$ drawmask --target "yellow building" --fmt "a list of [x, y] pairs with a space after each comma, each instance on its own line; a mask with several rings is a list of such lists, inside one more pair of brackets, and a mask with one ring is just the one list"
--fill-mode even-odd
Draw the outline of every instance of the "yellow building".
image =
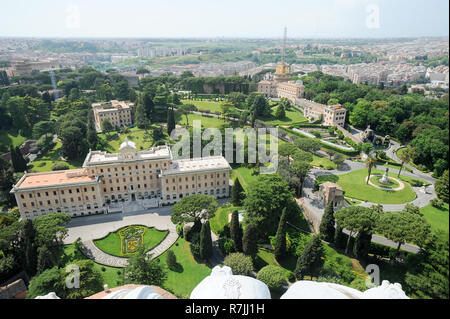
[[278, 85], [277, 90], [277, 94], [278, 98], [286, 98], [292, 102], [294, 104], [296, 104], [296, 101], [304, 96], [305, 88], [301, 80], [297, 81], [291, 81], [280, 83]]
[[134, 143], [127, 140], [120, 147], [120, 153], [112, 154], [100, 151], [90, 151], [85, 160], [81, 169], [41, 173], [26, 173], [13, 188], [10, 192], [15, 195], [19, 210], [22, 218], [32, 218], [52, 212], [66, 212], [73, 216], [79, 216], [107, 212], [120, 212], [124, 210], [129, 202], [135, 207], [144, 210], [151, 207], [175, 203], [185, 196], [196, 194], [208, 194], [219, 198], [229, 196], [229, 176], [231, 167], [223, 156], [178, 160], [173, 160], [170, 148], [166, 145], [155, 147], [142, 151], [137, 151]]
[[123, 102], [123, 101], [112, 100], [108, 102], [93, 103], [92, 106], [94, 114], [95, 124], [97, 132], [102, 132], [102, 124], [105, 119], [109, 120], [114, 128], [121, 128], [125, 126], [129, 126], [133, 125], [134, 121], [134, 115], [133, 113], [134, 103]]
[[276, 71], [274, 75], [274, 81], [277, 82], [285, 82], [289, 81], [290, 77], [290, 66], [284, 62], [279, 62], [276, 67]]

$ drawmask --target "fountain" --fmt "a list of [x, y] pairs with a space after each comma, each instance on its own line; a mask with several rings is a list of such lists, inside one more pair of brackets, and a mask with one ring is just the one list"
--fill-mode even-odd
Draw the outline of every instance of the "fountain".
[[380, 180], [379, 178], [379, 182], [383, 184], [387, 184], [385, 185], [391, 184], [391, 180], [390, 182], [388, 175], [389, 168], [386, 168], [386, 170], [384, 174]]

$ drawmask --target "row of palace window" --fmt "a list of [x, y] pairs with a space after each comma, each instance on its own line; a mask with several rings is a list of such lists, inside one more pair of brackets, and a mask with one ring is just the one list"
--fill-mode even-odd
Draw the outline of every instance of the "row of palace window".
[[[71, 206], [70, 209], [68, 206], [60, 207], [56, 208], [56, 212], [60, 212], [65, 211], [65, 212], [72, 211], [84, 211], [85, 207], [82, 205], [78, 206], [80, 207], [75, 206]], [[28, 217], [27, 215], [31, 215], [32, 214], [35, 216], [41, 215], [46, 212], [50, 213], [54, 213], [54, 209], [51, 208], [47, 210], [41, 208], [40, 212], [34, 210], [30, 212], [25, 211], [24, 214]], [[96, 209], [95, 213], [98, 213], [98, 205], [88, 205], [87, 204], [86, 209], [90, 210], [92, 209]]]
[[[52, 204], [51, 200], [47, 200], [47, 205], [51, 205]], [[55, 204], [59, 204], [59, 200], [57, 199], [55, 199], [54, 202]], [[26, 208], [27, 206], [27, 204], [26, 203], [22, 203], [23, 207]], [[70, 202], [74, 203], [74, 198], [70, 198]], [[93, 200], [96, 200], [96, 196], [94, 194], [92, 197]], [[64, 203], [66, 203], [67, 202], [65, 198], [63, 198], [62, 201]], [[43, 202], [41, 201], [39, 201], [39, 205], [42, 206], [43, 204]], [[31, 202], [31, 206], [34, 207], [35, 205], [35, 203], [33, 202]], [[82, 199], [81, 197], [77, 197], [78, 201], [81, 201]], [[86, 196], [86, 201], [89, 201], [89, 196]]]
[[[117, 186], [116, 189], [117, 191], [121, 191], [121, 187], [119, 186]], [[134, 190], [134, 186], [132, 185], [130, 185], [130, 190]], [[137, 188], [140, 189], [141, 189], [141, 184], [137, 184]], [[143, 184], [143, 188], [146, 189], [147, 189], [147, 184]], [[114, 187], [110, 187], [110, 191], [112, 192], [114, 191]], [[105, 193], [107, 192], [107, 188], [103, 188], [103, 192]], [[124, 185], [123, 188], [125, 190], [127, 190], [127, 185]], [[151, 183], [150, 188], [153, 188], [154, 186], [154, 184], [152, 184]], [[158, 186], [159, 188], [159, 184], [155, 184]]]
[[[127, 167], [130, 172], [133, 169], [131, 165]], [[145, 169], [146, 167], [146, 165], [142, 164], [141, 167], [141, 169]], [[121, 168], [121, 171], [125, 171], [125, 167], [123, 165]], [[118, 167], [114, 167], [114, 171], [117, 172], [118, 172]], [[101, 168], [100, 171], [101, 173], [105, 172], [105, 169]], [[139, 169], [139, 165], [135, 165], [135, 169], [137, 170]], [[111, 168], [107, 168], [106, 171], [107, 172], [111, 172]], [[149, 164], [148, 167], [150, 169], [152, 169], [152, 164]], [[164, 162], [164, 167], [167, 167], [167, 162]], [[158, 168], [159, 166], [158, 162], [157, 164], [156, 162], [155, 167]], [[93, 169], [92, 172], [93, 173], [94, 173]]]
[[[176, 178], [172, 178], [172, 182], [174, 183], [176, 182]], [[202, 179], [202, 176], [198, 175], [197, 177], [199, 180]], [[182, 182], [182, 178], [180, 176], [178, 179], [179, 182]], [[195, 176], [192, 176], [191, 179], [193, 181], [195, 181]], [[208, 179], [208, 175], [204, 175], [204, 179]], [[167, 177], [165, 181], [167, 183], [169, 183], [169, 179]], [[188, 177], [185, 177], [185, 181], [187, 182], [189, 180]], [[211, 173], [210, 178], [214, 178], [214, 174], [212, 174]], [[223, 173], [223, 177], [226, 177], [226, 173]], [[217, 174], [217, 178], [220, 178], [220, 174]]]
[[[129, 179], [129, 182], [133, 182], [133, 178], [131, 176]], [[111, 184], [114, 182], [112, 181], [114, 180], [110, 179], [107, 181]], [[117, 178], [116, 181], [116, 183], [120, 183], [120, 179]], [[125, 184], [127, 180], [128, 179], [124, 178], [122, 179]], [[153, 176], [151, 174], [150, 176], [150, 180], [153, 180]], [[102, 184], [106, 184], [106, 180], [104, 180], [103, 179]], [[144, 177], [143, 175], [143, 180], [147, 180], [145, 175]], [[138, 177], [135, 178], [137, 179], [135, 180], [140, 181], [140, 178]], [[156, 174], [156, 179], [160, 179], [159, 178]]]
[[[39, 199], [41, 197], [41, 193], [39, 192], [37, 192], [36, 195]], [[43, 193], [46, 195], [44, 196], [48, 197], [49, 196], [49, 192], [47, 191]], [[33, 193], [29, 193], [29, 198], [33, 198]], [[74, 193], [73, 192], [72, 189], [69, 189], [68, 192], [70, 194]], [[78, 188], [76, 188], [76, 193], [80, 193], [80, 189]], [[53, 196], [55, 196], [57, 195], [57, 191], [53, 191]], [[61, 194], [63, 195], [65, 194], [64, 190], [60, 190]], [[19, 196], [23, 199], [25, 198], [24, 194], [22, 194]], [[93, 187], [91, 187], [91, 191], [95, 191], [95, 188]], [[86, 192], [88, 191], [87, 188], [84, 188], [84, 192]]]
[[[203, 192], [201, 191], [197, 192], [197, 194], [202, 194], [203, 193], [206, 195], [210, 194], [211, 195], [220, 195], [220, 189], [216, 189], [215, 191], [213, 190], [209, 190], [211, 191], [206, 190]], [[190, 194], [191, 193], [187, 193], [185, 194], [174, 194], [172, 195], [172, 199], [183, 198], [183, 196], [189, 196]], [[171, 195], [166, 195], [166, 200], [170, 200], [171, 199]], [[222, 194], [226, 194], [226, 188], [223, 188], [222, 190]], [[193, 192], [192, 195], [196, 194], [195, 192]]]
[[[182, 190], [183, 188], [183, 186], [181, 185], [179, 185], [179, 189]], [[176, 190], [176, 186], [174, 186], [171, 188], [175, 191]], [[208, 183], [204, 183], [204, 186], [207, 187], [208, 187]], [[192, 184], [192, 189], [196, 188], [195, 187], [195, 184]], [[221, 185], [220, 184], [219, 180], [218, 182], [217, 180], [217, 186]], [[201, 188], [201, 183], [199, 183], [198, 186], [198, 188]], [[226, 181], [224, 179], [223, 184], [224, 185], [226, 185]], [[214, 182], [209, 183], [212, 184], [209, 186], [214, 186]], [[188, 189], [189, 189], [189, 185], [186, 185], [185, 188]], [[169, 187], [166, 187], [166, 191], [169, 191]]]

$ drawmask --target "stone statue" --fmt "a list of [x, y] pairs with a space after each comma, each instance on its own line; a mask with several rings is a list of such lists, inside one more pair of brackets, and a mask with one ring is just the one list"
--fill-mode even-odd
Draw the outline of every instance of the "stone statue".
[[389, 180], [388, 175], [389, 169], [387, 166], [385, 173], [379, 181], [380, 183], [385, 184], [390, 184], [391, 182]]

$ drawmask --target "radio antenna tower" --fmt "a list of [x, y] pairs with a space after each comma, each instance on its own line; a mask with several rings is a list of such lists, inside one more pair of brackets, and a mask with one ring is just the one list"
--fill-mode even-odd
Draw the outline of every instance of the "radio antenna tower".
[[287, 27], [285, 27], [284, 30], [283, 46], [282, 49], [282, 62], [285, 63], [286, 57], [286, 49], [287, 33]]

